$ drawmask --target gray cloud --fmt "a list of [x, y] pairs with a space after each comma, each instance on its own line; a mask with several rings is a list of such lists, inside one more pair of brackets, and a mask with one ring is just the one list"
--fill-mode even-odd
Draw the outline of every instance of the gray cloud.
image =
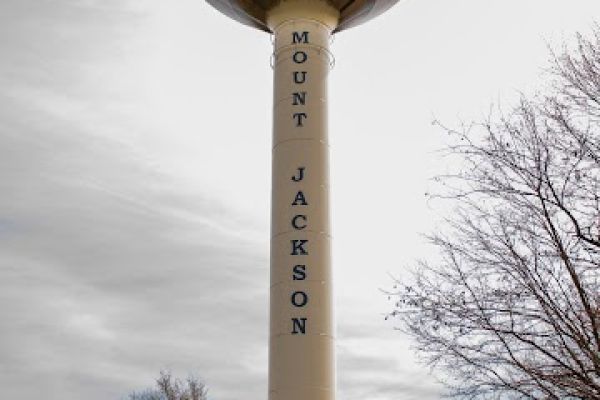
[[[34, 398], [41, 388], [45, 388], [45, 399], [118, 397], [136, 385], [149, 383], [160, 367], [171, 366], [174, 370], [203, 372], [216, 384], [225, 377], [252, 385], [247, 363], [265, 350], [261, 344], [266, 324], [267, 261], [264, 243], [254, 243], [240, 239], [236, 232], [235, 222], [220, 205], [202, 196], [183, 194], [163, 176], [148, 168], [123, 149], [55, 120], [49, 114], [42, 118], [39, 110], [21, 108], [5, 101], [1, 112], [0, 144], [0, 290], [3, 306], [0, 310], [2, 323], [0, 391], [8, 398]], [[43, 123], [38, 126], [29, 122], [26, 132], [11, 122], [11, 115], [23, 116], [34, 112]], [[241, 339], [255, 345], [242, 346]], [[46, 124], [54, 126], [51, 132], [45, 128]]]
[[242, 239], [237, 229], [242, 220], [208, 196], [190, 192], [151, 166], [150, 161], [121, 143], [100, 137], [101, 130], [119, 130], [121, 121], [114, 115], [106, 115], [101, 127], [93, 122], [99, 116], [90, 111], [107, 94], [102, 85], [90, 88], [83, 72], [102, 52], [119, 50], [116, 44], [126, 17], [130, 23], [140, 16], [123, 10], [122, 2], [40, 2], [15, 1], [2, 3], [1, 44], [4, 56], [0, 69], [4, 92], [0, 96], [0, 310], [0, 395], [4, 398], [34, 399], [42, 393], [45, 399], [96, 399], [119, 398], [131, 390], [149, 385], [160, 368], [168, 367], [183, 374], [195, 371], [219, 388], [221, 398], [236, 398], [237, 389], [227, 385], [232, 378], [256, 398], [262, 394], [264, 384], [256, 375], [261, 369], [251, 368], [256, 358], [265, 358], [267, 260], [265, 243]]
[[440, 387], [429, 375], [424, 368], [416, 368], [413, 357], [412, 352], [395, 332], [385, 331], [383, 326], [374, 329], [363, 324], [357, 325], [342, 322], [340, 324], [340, 331], [338, 335], [338, 368], [339, 390], [342, 398], [349, 400], [357, 400], [367, 398], [377, 400], [393, 400], [397, 399], [422, 400], [432, 400], [440, 398]]
[[[186, 187], [177, 177], [162, 171], [160, 163], [119, 138], [133, 128], [143, 137], [146, 124], [130, 120], [126, 111], [136, 107], [129, 98], [126, 84], [101, 69], [106, 59], [124, 56], [130, 50], [125, 39], [148, 17], [139, 2], [115, 0], [92, 1], [6, 0], [0, 6], [0, 83], [3, 89], [0, 93], [0, 397], [19, 399], [119, 399], [132, 390], [149, 386], [161, 368], [169, 368], [179, 375], [196, 372], [212, 387], [215, 400], [257, 399], [266, 397], [268, 258], [268, 234], [254, 216], [240, 215], [207, 193]], [[372, 330], [361, 325], [341, 324], [339, 356], [340, 392], [344, 398], [396, 399], [435, 399], [437, 393], [413, 383], [422, 373], [413, 373], [402, 364], [402, 353], [381, 357], [373, 356], [369, 347], [378, 340]]]

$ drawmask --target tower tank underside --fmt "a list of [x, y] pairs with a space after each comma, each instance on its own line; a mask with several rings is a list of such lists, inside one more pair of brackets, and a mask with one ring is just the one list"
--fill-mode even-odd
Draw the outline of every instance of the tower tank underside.
[[[267, 13], [274, 7], [286, 0], [207, 0], [207, 2], [222, 13], [235, 20], [241, 23], [264, 31], [272, 32], [267, 23]], [[339, 22], [334, 32], [339, 32], [354, 27], [370, 20], [383, 13], [400, 0], [321, 0], [339, 11]], [[316, 0], [305, 0], [308, 2]]]

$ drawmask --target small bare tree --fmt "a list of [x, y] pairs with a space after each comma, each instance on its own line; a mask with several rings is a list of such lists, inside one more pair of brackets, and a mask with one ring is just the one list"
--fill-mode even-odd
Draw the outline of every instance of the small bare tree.
[[170, 372], [161, 371], [160, 376], [156, 381], [156, 389], [148, 389], [142, 392], [135, 392], [129, 395], [129, 400], [207, 400], [207, 389], [205, 385], [196, 378], [190, 377], [184, 382], [176, 378], [173, 378]]
[[417, 351], [434, 367], [443, 371], [452, 396], [470, 399], [600, 399], [600, 32], [597, 28], [592, 40], [579, 36], [576, 47], [554, 56], [552, 77], [555, 87], [551, 94], [528, 101], [524, 99], [510, 115], [495, 117], [459, 130], [448, 130], [457, 140], [448, 150], [466, 163], [457, 173], [441, 177], [445, 187], [441, 193], [456, 202], [456, 212], [448, 221], [449, 231], [430, 236], [430, 240], [442, 255], [440, 263], [420, 262], [411, 282], [399, 283], [390, 293], [396, 303], [390, 316], [399, 319], [399, 328], [415, 338]]

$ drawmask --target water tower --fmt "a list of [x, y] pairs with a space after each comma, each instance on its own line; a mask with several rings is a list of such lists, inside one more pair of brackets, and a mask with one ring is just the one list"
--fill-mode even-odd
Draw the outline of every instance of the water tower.
[[327, 77], [333, 61], [329, 48], [331, 35], [370, 20], [393, 6], [397, 0], [208, 0], [217, 10], [239, 22], [273, 34], [274, 50], [271, 60], [274, 71], [274, 107], [272, 161], [270, 328], [269, 359], [269, 400], [335, 400], [335, 331], [333, 313], [329, 208], [329, 188], [327, 106]]

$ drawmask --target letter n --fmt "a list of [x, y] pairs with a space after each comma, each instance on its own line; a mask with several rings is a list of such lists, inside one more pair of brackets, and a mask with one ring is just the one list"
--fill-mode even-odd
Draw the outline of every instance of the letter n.
[[307, 318], [292, 318], [293, 328], [291, 333], [295, 335], [296, 334], [306, 334], [306, 326]]
[[305, 105], [306, 103], [306, 92], [296, 92], [292, 94], [293, 98], [293, 100], [292, 104], [295, 105]]

